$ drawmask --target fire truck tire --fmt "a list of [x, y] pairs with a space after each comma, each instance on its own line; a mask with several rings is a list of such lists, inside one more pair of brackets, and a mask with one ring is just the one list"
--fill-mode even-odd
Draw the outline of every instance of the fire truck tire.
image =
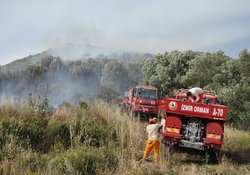
[[208, 149], [206, 150], [205, 151], [205, 163], [208, 164], [219, 164], [220, 162], [220, 156], [221, 158], [220, 154], [220, 150]]

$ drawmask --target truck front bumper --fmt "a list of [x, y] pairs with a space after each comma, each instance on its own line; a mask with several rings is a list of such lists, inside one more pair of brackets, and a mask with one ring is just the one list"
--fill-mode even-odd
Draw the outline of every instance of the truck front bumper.
[[134, 106], [132, 110], [134, 112], [136, 112], [148, 114], [158, 114], [158, 109], [156, 107], [144, 106]]

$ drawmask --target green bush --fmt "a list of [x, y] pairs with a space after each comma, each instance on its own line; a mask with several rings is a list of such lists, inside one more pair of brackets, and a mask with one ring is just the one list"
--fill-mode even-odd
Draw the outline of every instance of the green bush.
[[72, 150], [64, 154], [59, 155], [55, 158], [51, 159], [48, 165], [48, 171], [52, 174], [99, 174], [104, 170], [107, 168], [115, 168], [117, 164], [117, 157], [115, 154], [115, 149], [114, 149], [107, 147], [100, 148], [88, 147], [79, 147], [78, 149]]
[[43, 145], [45, 133], [45, 129], [43, 126], [42, 122], [38, 118], [34, 117], [27, 120], [20, 122], [19, 121], [19, 126], [17, 135], [20, 140], [22, 143], [23, 147], [27, 149], [28, 148], [30, 147], [36, 151], [43, 151]]
[[100, 146], [108, 144], [111, 138], [112, 134], [112, 130], [110, 127], [106, 127], [100, 124], [99, 122], [95, 121], [89, 121], [82, 123], [81, 130], [81, 142], [85, 143], [86, 144], [91, 146], [100, 147]]
[[2, 149], [5, 144], [7, 140], [9, 135], [11, 134], [12, 135], [16, 135], [18, 130], [18, 122], [10, 118], [3, 118], [5, 119], [1, 119], [0, 124], [0, 148]]
[[51, 146], [58, 142], [63, 144], [64, 149], [67, 149], [70, 145], [71, 144], [70, 139], [70, 132], [68, 124], [65, 123], [60, 121], [52, 120], [48, 123], [48, 126], [46, 130], [45, 147], [46, 150], [49, 150]]

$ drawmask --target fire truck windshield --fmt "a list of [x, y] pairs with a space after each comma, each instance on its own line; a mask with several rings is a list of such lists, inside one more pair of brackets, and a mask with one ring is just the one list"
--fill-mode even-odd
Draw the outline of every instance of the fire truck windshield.
[[138, 88], [136, 92], [136, 96], [143, 99], [148, 100], [157, 100], [158, 96], [157, 98], [157, 90], [149, 89], [142, 88]]

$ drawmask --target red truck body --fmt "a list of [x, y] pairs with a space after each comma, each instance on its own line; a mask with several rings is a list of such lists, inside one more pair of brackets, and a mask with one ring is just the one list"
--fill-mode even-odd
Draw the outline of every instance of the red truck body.
[[145, 117], [153, 117], [157, 116], [158, 112], [158, 89], [152, 86], [136, 86], [131, 88], [125, 94], [125, 95], [122, 102], [123, 109], [131, 115], [129, 116], [135, 116], [139, 115]]
[[162, 135], [163, 137], [163, 142], [177, 145], [181, 147], [191, 148], [199, 150], [209, 150], [210, 153], [215, 150], [220, 150], [223, 144], [224, 124], [227, 118], [227, 107], [223, 105], [219, 105], [215, 95], [207, 92], [203, 95], [202, 103], [193, 103], [188, 101], [188, 97], [186, 95], [186, 90], [179, 91], [174, 97], [163, 99], [158, 101], [158, 109], [163, 112], [166, 121], [164, 131]]

